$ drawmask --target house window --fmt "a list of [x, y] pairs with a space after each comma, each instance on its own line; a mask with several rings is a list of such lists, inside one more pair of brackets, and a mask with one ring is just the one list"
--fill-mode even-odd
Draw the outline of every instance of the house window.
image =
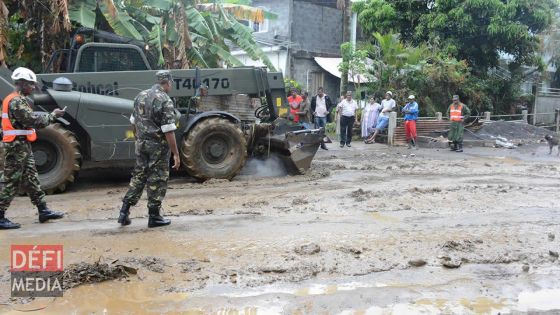
[[268, 20], [264, 20], [263, 23], [261, 23], [245, 20], [240, 20], [239, 22], [244, 25], [247, 26], [253, 30], [253, 32], [257, 33], [261, 33], [268, 32], [268, 28], [269, 24]]
[[[261, 23], [256, 22], [247, 20], [239, 20], [240, 23], [250, 28], [256, 33], [261, 33], [268, 32], [269, 28], [269, 20], [267, 19], [263, 19], [265, 20]], [[259, 8], [264, 10], [268, 10], [267, 8], [263, 7], [259, 7]]]

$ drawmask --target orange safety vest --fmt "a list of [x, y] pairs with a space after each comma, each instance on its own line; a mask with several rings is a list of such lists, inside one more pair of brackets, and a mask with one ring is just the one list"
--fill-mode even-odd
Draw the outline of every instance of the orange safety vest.
[[461, 102], [456, 109], [453, 104], [451, 105], [450, 106], [450, 120], [453, 121], [462, 121], [463, 118], [462, 113], [463, 104]]
[[2, 142], [13, 142], [17, 136], [26, 136], [28, 142], [33, 142], [37, 139], [36, 130], [31, 128], [23, 130], [14, 129], [12, 124], [9, 118], [8, 112], [9, 108], [9, 104], [14, 97], [19, 96], [19, 92], [13, 92], [6, 97], [3, 101], [2, 106], [2, 118], [1, 123], [3, 134]]

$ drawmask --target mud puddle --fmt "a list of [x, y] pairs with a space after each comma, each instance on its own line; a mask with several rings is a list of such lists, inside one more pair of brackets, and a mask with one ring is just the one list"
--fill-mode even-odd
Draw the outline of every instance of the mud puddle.
[[41, 314], [122, 314], [269, 314], [300, 314], [317, 313], [340, 314], [506, 314], [514, 312], [543, 311], [560, 311], [559, 288], [553, 279], [560, 276], [560, 267], [550, 267], [527, 275], [513, 284], [506, 271], [517, 266], [506, 266], [504, 279], [498, 282], [488, 282], [476, 276], [481, 270], [494, 268], [491, 264], [466, 267], [458, 273], [453, 273], [437, 268], [414, 269], [403, 271], [397, 276], [389, 271], [366, 276], [304, 281], [296, 284], [285, 283], [249, 288], [241, 288], [229, 285], [216, 285], [192, 292], [172, 292], [167, 286], [173, 281], [169, 278], [158, 281], [154, 279], [143, 280], [132, 278], [127, 281], [114, 281], [84, 285], [68, 290], [62, 298], [52, 299], [37, 299], [25, 305], [15, 305], [5, 310], [7, 314], [17, 314], [22, 311], [39, 310]]

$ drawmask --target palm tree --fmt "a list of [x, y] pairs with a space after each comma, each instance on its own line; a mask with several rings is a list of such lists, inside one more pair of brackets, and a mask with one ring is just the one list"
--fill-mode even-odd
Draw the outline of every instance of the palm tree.
[[8, 9], [3, 1], [0, 4], [0, 66], [5, 64], [6, 53], [8, 41], [8, 35], [7, 37], [8, 27], [8, 17], [9, 13]]
[[400, 39], [399, 35], [390, 33], [383, 35], [379, 33], [374, 33], [373, 35], [376, 41], [375, 45], [370, 47], [371, 56], [374, 61], [374, 73], [376, 80], [382, 86], [393, 89], [400, 89], [407, 72], [420, 70], [423, 65], [426, 61], [428, 52], [427, 48], [422, 46], [414, 47], [405, 45]]

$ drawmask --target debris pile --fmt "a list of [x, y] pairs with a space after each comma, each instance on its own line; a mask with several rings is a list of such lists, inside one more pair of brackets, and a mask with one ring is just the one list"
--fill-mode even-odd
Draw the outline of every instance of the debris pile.
[[294, 252], [301, 255], [313, 255], [319, 253], [321, 250], [320, 246], [318, 244], [314, 243], [308, 243], [310, 244], [306, 244], [296, 247], [294, 250]]
[[516, 121], [492, 121], [484, 124], [477, 130], [470, 129], [465, 135], [466, 138], [474, 138], [480, 140], [488, 140], [495, 141], [497, 146], [509, 148], [515, 147], [513, 143], [521, 143], [525, 144], [532, 143], [536, 143], [542, 140], [546, 134], [550, 134], [552, 132], [544, 128], [531, 125], [524, 122]]
[[75, 264], [72, 264], [64, 270], [63, 279], [63, 287], [66, 289], [72, 288], [83, 284], [103, 282], [108, 280], [121, 279], [129, 277], [129, 275], [137, 273], [137, 269], [125, 265], [117, 264], [114, 262], [110, 264], [98, 262], [90, 263], [83, 262]]

